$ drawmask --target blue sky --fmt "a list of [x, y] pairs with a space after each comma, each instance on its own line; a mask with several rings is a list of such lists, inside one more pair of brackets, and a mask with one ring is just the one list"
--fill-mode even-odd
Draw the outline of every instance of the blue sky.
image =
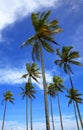
[[[57, 34], [55, 38], [58, 43], [60, 43], [61, 47], [65, 45], [70, 45], [74, 46], [74, 50], [78, 50], [80, 53], [80, 59], [77, 59], [83, 63], [83, 44], [82, 46], [83, 38], [83, 2], [82, 0], [76, 1], [78, 0], [71, 0], [73, 1], [67, 0], [50, 0], [44, 0], [44, 2], [41, 0], [29, 0], [31, 1], [25, 0], [20, 0], [16, 1], [16, 0], [9, 1], [3, 0], [0, 4], [0, 102], [1, 102], [3, 98], [2, 93], [8, 90], [11, 90], [14, 94], [15, 102], [14, 100], [14, 105], [10, 104], [8, 104], [7, 111], [5, 127], [5, 130], [24, 130], [25, 128], [25, 99], [23, 102], [21, 99], [18, 95], [20, 92], [19, 86], [24, 86], [26, 80], [20, 78], [26, 71], [25, 66], [26, 62], [32, 62], [31, 53], [31, 48], [30, 46], [22, 48], [20, 48], [21, 43], [22, 43], [28, 38], [35, 33], [34, 32], [30, 17], [32, 12], [43, 11], [51, 10], [51, 14], [50, 19], [58, 19], [59, 23], [59, 25], [63, 30], [64, 31], [59, 34]], [[43, 102], [42, 79], [40, 79], [40, 85], [37, 84], [33, 81], [37, 91], [35, 100], [33, 100], [33, 118], [34, 130], [45, 130], [44, 106]], [[47, 81], [48, 83], [52, 81], [52, 75], [56, 74], [62, 76], [65, 80], [65, 85], [67, 88], [70, 87], [69, 81], [67, 76], [64, 73], [64, 72], [54, 65], [54, 60], [57, 58], [55, 54], [49, 54], [46, 52], [44, 52], [45, 62], [45, 66]], [[69, 101], [65, 98], [65, 94], [61, 94], [60, 97], [61, 101], [61, 105], [63, 116], [63, 122], [65, 130], [72, 130], [76, 129], [75, 118], [74, 119], [73, 107], [68, 108], [67, 102]], [[83, 80], [83, 68], [81, 67], [72, 66], [72, 70], [73, 69], [75, 74], [72, 76], [75, 88], [79, 89], [79, 92], [83, 93], [83, 86], [82, 88]], [[59, 117], [57, 105], [57, 99], [53, 99], [53, 106], [55, 123], [56, 129], [60, 130]], [[0, 105], [0, 128], [2, 122], [3, 110], [4, 106]], [[80, 104], [80, 109], [83, 116], [83, 106], [81, 105]], [[40, 68], [40, 63], [37, 62], [39, 66]]]

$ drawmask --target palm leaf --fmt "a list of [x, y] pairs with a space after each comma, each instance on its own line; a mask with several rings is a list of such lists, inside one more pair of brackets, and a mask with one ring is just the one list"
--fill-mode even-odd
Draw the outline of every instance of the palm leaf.
[[31, 37], [23, 43], [22, 42], [21, 47], [23, 47], [29, 44], [32, 45], [34, 45], [35, 36], [33, 36]]
[[49, 14], [50, 16], [51, 11], [49, 10], [46, 14], [45, 12], [42, 19], [44, 22], [48, 20]]
[[33, 47], [32, 54], [32, 59], [35, 60], [35, 57], [39, 62], [40, 60], [40, 52], [39, 54], [40, 50], [39, 45], [38, 43], [35, 43]]
[[29, 75], [28, 74], [24, 74], [24, 76], [23, 74], [21, 78], [25, 78]]
[[62, 58], [62, 56], [60, 52], [60, 49], [57, 48], [56, 50], [56, 54], [61, 58]]
[[71, 60], [70, 61], [71, 63], [79, 66], [83, 66], [83, 64], [77, 61]]
[[80, 56], [79, 52], [77, 51], [71, 51], [69, 54], [69, 59], [79, 58]]
[[33, 76], [31, 77], [38, 83], [39, 83], [37, 79]]
[[47, 43], [43, 40], [41, 40], [42, 42], [42, 44], [45, 50], [51, 53], [55, 52], [54, 51], [51, 46], [51, 45]]

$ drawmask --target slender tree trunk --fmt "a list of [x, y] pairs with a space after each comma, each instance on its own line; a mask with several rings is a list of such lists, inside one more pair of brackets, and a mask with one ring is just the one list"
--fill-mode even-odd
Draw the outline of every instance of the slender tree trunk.
[[76, 101], [76, 105], [79, 117], [80, 121], [80, 122], [82, 129], [83, 130], [83, 124], [80, 112], [79, 107], [77, 102]]
[[28, 97], [26, 95], [26, 130], [28, 130]]
[[61, 129], [64, 130], [63, 127], [62, 119], [62, 115], [60, 105], [59, 95], [57, 93], [58, 101], [58, 105], [60, 117]]
[[80, 130], [78, 120], [77, 116], [76, 109], [74, 101], [73, 100], [74, 109], [76, 121], [77, 127], [78, 130]]
[[[31, 130], [33, 130], [33, 126], [32, 119], [32, 96], [30, 99], [30, 124]], [[29, 81], [31, 84], [31, 77], [29, 75]]]
[[53, 115], [53, 111], [52, 102], [51, 95], [50, 97], [50, 101], [51, 107], [51, 111], [52, 123], [53, 130], [55, 130], [54, 122]]
[[[79, 130], [79, 124], [78, 124], [77, 113], [76, 112], [75, 104], [74, 104], [75, 118], [76, 118], [77, 128], [78, 128], [78, 130]], [[71, 84], [71, 88], [74, 89], [73, 82], [72, 81], [71, 75], [69, 74], [70, 84]], [[73, 102], [73, 103], [75, 103]]]
[[48, 101], [47, 88], [46, 80], [45, 73], [44, 64], [44, 60], [42, 50], [42, 44], [40, 42], [40, 50], [41, 60], [42, 74], [43, 82], [44, 96], [45, 110], [46, 124], [46, 130], [50, 130], [50, 128], [49, 115], [48, 105]]
[[69, 78], [71, 86], [71, 88], [74, 88], [71, 76], [69, 73]]
[[5, 101], [5, 105], [3, 117], [2, 128], [2, 130], [4, 130], [4, 125], [6, 113], [7, 103], [7, 101]]
[[30, 120], [31, 126], [31, 130], [33, 130], [32, 121], [32, 98], [30, 98]]

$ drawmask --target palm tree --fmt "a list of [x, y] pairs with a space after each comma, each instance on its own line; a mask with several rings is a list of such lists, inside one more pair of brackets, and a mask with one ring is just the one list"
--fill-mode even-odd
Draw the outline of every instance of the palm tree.
[[35, 61], [35, 57], [39, 62], [41, 59], [42, 73], [43, 83], [44, 95], [45, 109], [46, 125], [46, 129], [49, 130], [50, 130], [49, 118], [48, 107], [47, 89], [46, 86], [47, 86], [46, 83], [45, 73], [44, 64], [43, 49], [43, 48], [47, 51], [51, 53], [55, 52], [54, 51], [51, 45], [51, 43], [58, 45], [55, 41], [54, 38], [54, 34], [56, 34], [62, 31], [62, 29], [58, 27], [58, 21], [56, 20], [49, 21], [49, 18], [48, 20], [50, 13], [50, 11], [46, 12], [44, 12], [40, 14], [40, 12], [38, 13], [32, 13], [31, 17], [32, 23], [34, 27], [35, 33], [35, 35], [26, 40], [22, 45], [22, 47], [29, 44], [33, 47], [32, 52], [32, 57]]
[[11, 91], [7, 91], [4, 93], [3, 94], [4, 100], [3, 98], [2, 105], [5, 101], [5, 106], [4, 110], [3, 119], [2, 126], [2, 130], [4, 130], [4, 125], [6, 113], [7, 106], [7, 102], [9, 102], [13, 104], [13, 99], [14, 101], [13, 95]]
[[[61, 51], [60, 53], [60, 49], [56, 49], [56, 53], [59, 57], [60, 59], [59, 60], [55, 60], [55, 64], [59, 66], [60, 68], [64, 67], [63, 68], [66, 74], [68, 74], [71, 86], [71, 88], [74, 88], [71, 76], [72, 73], [73, 75], [73, 72], [70, 65], [72, 64], [73, 65], [83, 66], [83, 64], [82, 64], [76, 60], [74, 59], [79, 58], [80, 58], [79, 52], [77, 51], [72, 51], [73, 47], [71, 46], [64, 46]], [[74, 109], [76, 121], [77, 122], [77, 126], [78, 130], [79, 130], [78, 122], [77, 117], [76, 110]], [[75, 108], [75, 106], [73, 107]], [[74, 103], [73, 104], [74, 106]]]
[[[32, 81], [31, 81], [32, 78], [34, 80], [39, 83], [38, 81], [37, 78], [40, 78], [40, 72], [39, 71], [40, 69], [37, 67], [37, 64], [35, 62], [31, 64], [31, 63], [26, 63], [26, 70], [27, 70], [27, 73], [23, 75], [22, 75], [22, 78], [26, 78], [28, 76], [28, 83], [32, 84]], [[32, 126], [32, 116], [31, 116], [30, 120], [31, 119], [31, 130], [33, 130], [33, 126]], [[33, 98], [31, 97], [30, 99], [30, 106], [32, 106], [32, 99], [31, 98]], [[28, 122], [27, 123], [28, 119], [26, 120], [27, 128], [28, 129]], [[26, 100], [28, 100], [26, 96]], [[31, 111], [30, 113], [32, 113]], [[26, 101], [26, 102], [28, 102]], [[31, 107], [32, 108], [32, 107]], [[31, 114], [32, 115], [32, 114]]]
[[50, 94], [50, 96], [55, 97], [57, 96], [58, 101], [58, 105], [60, 117], [61, 129], [63, 130], [62, 116], [60, 104], [59, 94], [57, 93], [62, 92], [63, 92], [64, 87], [65, 88], [63, 84], [63, 80], [64, 81], [61, 77], [60, 79], [60, 76], [53, 76], [53, 83], [50, 83], [48, 87], [48, 94]]
[[51, 112], [52, 124], [53, 130], [55, 130], [54, 121], [53, 116], [53, 112], [52, 99], [51, 97], [55, 97], [55, 89], [53, 83], [51, 83], [47, 86], [48, 88], [48, 93], [50, 97], [50, 100]]
[[65, 72], [65, 73], [69, 75], [70, 82], [71, 84], [72, 89], [73, 87], [73, 82], [72, 84], [71, 74], [70, 76], [71, 72], [73, 75], [73, 72], [70, 66], [72, 63], [74, 65], [83, 66], [83, 64], [82, 64], [76, 60], [74, 59], [79, 58], [80, 58], [79, 52], [77, 51], [72, 51], [73, 47], [71, 46], [64, 46], [61, 51], [60, 53], [60, 49], [56, 49], [56, 53], [59, 57], [60, 59], [59, 60], [55, 60], [55, 64], [59, 66], [60, 68], [63, 67], [63, 68]]
[[33, 130], [32, 123], [32, 99], [36, 97], [34, 95], [35, 93], [34, 86], [32, 86], [32, 84], [28, 82], [28, 84], [27, 82], [24, 88], [22, 87], [20, 87], [22, 91], [20, 94], [21, 96], [22, 94], [22, 98], [23, 100], [26, 96], [26, 130], [28, 130], [28, 97], [30, 100], [30, 118], [31, 126], [31, 130]]
[[32, 83], [31, 82], [31, 78], [37, 82], [38, 82], [37, 78], [40, 78], [40, 74], [42, 74], [38, 71], [40, 70], [35, 62], [34, 63], [30, 64], [32, 63], [26, 63], [26, 67], [27, 73], [22, 75], [22, 78], [24, 78], [28, 77], [28, 82]]
[[59, 94], [57, 93], [62, 92], [63, 92], [63, 88], [64, 90], [65, 88], [63, 84], [64, 80], [61, 78], [59, 77], [61, 76], [53, 76], [53, 82], [55, 90], [55, 95], [56, 93], [55, 97], [57, 94], [58, 104], [58, 105], [60, 117], [61, 129], [64, 130], [63, 126], [62, 117], [61, 109], [60, 104]]
[[65, 96], [69, 98], [69, 103], [67, 104], [71, 104], [73, 102], [74, 103], [75, 101], [75, 106], [77, 109], [80, 121], [80, 122], [82, 129], [83, 130], [83, 125], [81, 116], [79, 108], [78, 103], [83, 103], [83, 99], [79, 96], [81, 96], [83, 95], [77, 92], [79, 91], [73, 88], [72, 88], [67, 91], [68, 93], [69, 94]]

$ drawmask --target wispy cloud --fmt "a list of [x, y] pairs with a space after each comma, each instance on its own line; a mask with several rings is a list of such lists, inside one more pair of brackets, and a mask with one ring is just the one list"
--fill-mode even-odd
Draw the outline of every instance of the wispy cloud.
[[33, 0], [28, 1], [26, 0], [20, 0], [16, 1], [18, 0], [6, 1], [4, 0], [0, 2], [0, 30], [1, 30], [9, 24], [11, 24], [18, 19], [23, 19], [21, 18], [27, 15], [33, 11], [39, 9], [41, 9], [43, 7], [48, 7], [56, 5], [54, 3], [58, 1], [59, 0], [50, 0], [52, 1], [48, 0], [45, 0], [44, 2], [40, 0], [35, 0], [37, 1]]
[[[63, 115], [63, 121], [64, 129], [67, 130], [76, 130], [76, 122], [74, 118], [73, 120], [73, 115]], [[15, 130], [25, 130], [25, 124], [24, 123], [20, 123], [15, 121], [5, 121], [5, 130], [12, 130], [10, 129]], [[45, 130], [45, 125], [46, 127], [45, 122], [33, 122], [33, 124], [34, 130]], [[57, 130], [60, 130], [61, 129], [60, 124], [60, 117], [59, 116], [55, 116], [54, 121], [55, 119], [55, 126]], [[0, 120], [0, 128], [1, 126], [2, 120], [1, 122]], [[52, 128], [52, 124], [50, 124], [51, 130]], [[81, 130], [81, 128], [79, 129]]]
[[[0, 84], [21, 84], [27, 82], [27, 79], [25, 79], [21, 78], [23, 74], [27, 73], [25, 69], [26, 68], [20, 68], [22, 69], [17, 68], [5, 67], [4, 68], [0, 68]], [[46, 78], [48, 83], [51, 82], [52, 82], [52, 73], [50, 71], [46, 71]], [[40, 84], [37, 83], [33, 80], [32, 82], [37, 84], [41, 89], [43, 89], [42, 82], [42, 76], [39, 80], [39, 82]]]

